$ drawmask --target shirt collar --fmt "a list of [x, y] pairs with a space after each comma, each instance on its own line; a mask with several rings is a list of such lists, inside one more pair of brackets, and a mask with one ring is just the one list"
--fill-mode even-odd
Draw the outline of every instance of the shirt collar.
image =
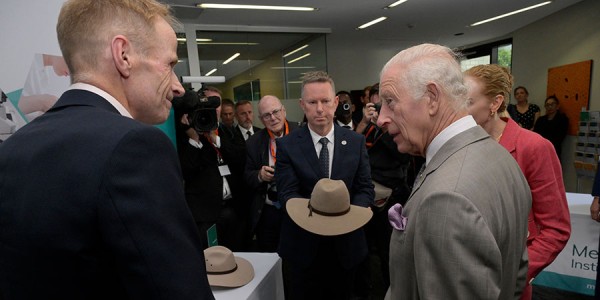
[[133, 118], [124, 106], [117, 100], [112, 96], [105, 91], [97, 87], [90, 84], [78, 82], [71, 85], [68, 90], [72, 90], [76, 89], [81, 90], [85, 90], [96, 94], [100, 96], [106, 100], [122, 115], [131, 118]]
[[470, 114], [450, 124], [447, 128], [446, 128], [439, 133], [432, 141], [428, 147], [426, 153], [426, 166], [430, 161], [444, 144], [453, 137], [473, 127], [477, 126], [476, 122]]
[[348, 124], [344, 124], [344, 123], [338, 120], [336, 120], [337, 124], [340, 126], [344, 127], [345, 126], [349, 126], [352, 130], [353, 126], [353, 121], [351, 120]]
[[244, 136], [245, 134], [246, 136], [247, 132], [251, 132], [251, 134], [254, 134], [252, 125], [250, 128], [251, 129], [247, 129], [242, 126], [238, 124], [237, 126], [238, 126]]
[[[316, 145], [322, 137], [311, 129], [309, 125], [307, 126], [308, 128], [314, 145]], [[325, 136], [332, 144], [334, 141], [334, 135], [335, 125], [334, 127], [332, 122], [332, 127], [328, 134]]]

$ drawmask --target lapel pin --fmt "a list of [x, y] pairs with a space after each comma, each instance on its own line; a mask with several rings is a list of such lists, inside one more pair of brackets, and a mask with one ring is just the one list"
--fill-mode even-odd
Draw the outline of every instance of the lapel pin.
[[346, 145], [347, 143], [346, 139], [345, 141], [344, 139], [341, 143], [342, 145]]

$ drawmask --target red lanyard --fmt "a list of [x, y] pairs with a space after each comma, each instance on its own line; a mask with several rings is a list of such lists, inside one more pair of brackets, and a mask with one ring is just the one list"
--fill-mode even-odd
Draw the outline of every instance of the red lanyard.
[[377, 126], [371, 125], [365, 134], [366, 139], [367, 137], [366, 147], [369, 148], [370, 148], [381, 138], [382, 134], [379, 134], [379, 136], [375, 137], [375, 134], [378, 132], [375, 132], [373, 137], [373, 141], [369, 142], [368, 139], [368, 138], [373, 131], [373, 130], [377, 129]]
[[[210, 137], [210, 133], [208, 133], [208, 136], [205, 136], [207, 139], [209, 143], [213, 148], [215, 151], [217, 155], [218, 163], [220, 166], [224, 162], [220, 151], [218, 147], [213, 143], [212, 142]], [[216, 136], [219, 136], [218, 129], [218, 128], [214, 131], [216, 132]]]
[[[276, 152], [275, 143], [274, 141], [276, 137], [274, 135], [268, 128], [267, 130], [270, 138], [269, 143], [271, 156], [273, 159], [273, 164], [277, 163], [276, 162]], [[285, 127], [283, 136], [287, 135], [289, 132], [289, 128], [287, 120], [286, 120], [284, 124], [284, 128]]]

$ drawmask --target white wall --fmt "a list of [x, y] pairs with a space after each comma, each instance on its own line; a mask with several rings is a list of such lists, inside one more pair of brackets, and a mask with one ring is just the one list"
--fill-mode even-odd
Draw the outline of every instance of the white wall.
[[6, 93], [23, 87], [34, 53], [61, 55], [56, 36], [56, 25], [60, 9], [65, 0], [32, 0], [28, 1], [18, 0], [2, 0], [0, 7], [0, 39], [2, 45], [0, 52], [0, 87]]
[[[600, 61], [600, 0], [585, 0], [514, 32], [513, 37], [513, 57], [512, 68], [516, 86], [522, 85], [528, 88], [530, 96], [529, 100], [543, 108], [543, 104], [546, 94], [548, 68], [593, 59], [592, 68], [590, 102], [590, 110], [600, 110], [600, 70], [597, 65]], [[576, 193], [577, 183], [574, 166], [575, 137], [568, 135], [563, 144], [562, 158], [564, 179], [567, 191]], [[580, 193], [591, 193], [591, 180], [581, 180]]]

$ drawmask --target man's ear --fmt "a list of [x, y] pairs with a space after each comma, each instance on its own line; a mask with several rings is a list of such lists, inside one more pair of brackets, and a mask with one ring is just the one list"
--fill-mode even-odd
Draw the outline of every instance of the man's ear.
[[427, 99], [423, 99], [421, 100], [428, 101], [427, 104], [428, 111], [431, 116], [436, 115], [440, 106], [440, 101], [441, 91], [438, 85], [432, 82], [426, 85], [426, 91], [424, 96]]
[[130, 76], [131, 64], [131, 45], [127, 38], [121, 35], [118, 35], [113, 38], [111, 45], [111, 52], [114, 64], [116, 69], [118, 70], [122, 77], [128, 78]]

